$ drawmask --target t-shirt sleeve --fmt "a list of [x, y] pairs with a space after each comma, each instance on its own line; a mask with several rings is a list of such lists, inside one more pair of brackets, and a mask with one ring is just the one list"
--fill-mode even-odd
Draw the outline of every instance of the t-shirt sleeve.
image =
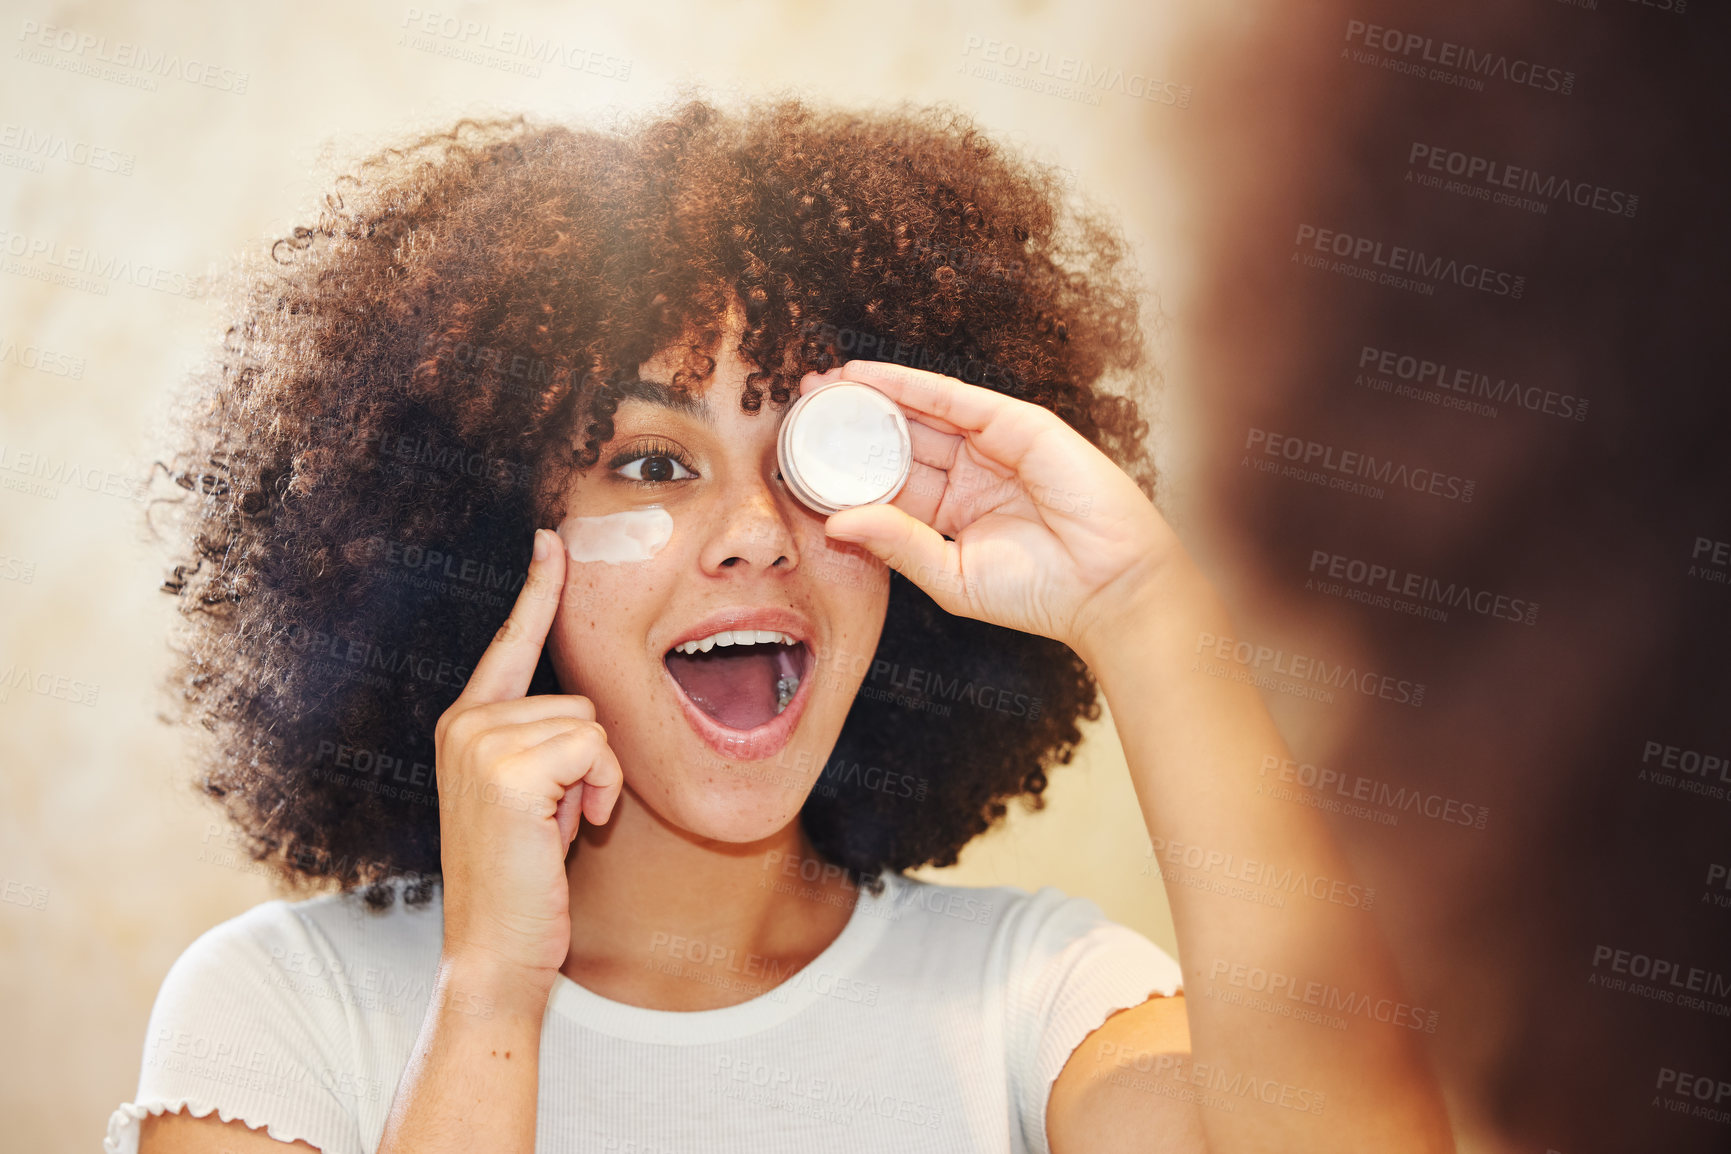
[[1022, 1148], [1033, 1154], [1047, 1154], [1046, 1109], [1052, 1086], [1077, 1046], [1115, 1011], [1139, 1005], [1154, 995], [1172, 996], [1182, 989], [1182, 974], [1178, 962], [1138, 932], [1108, 919], [1092, 900], [1067, 897], [1051, 886], [1036, 892], [1017, 914], [1003, 942], [1009, 952], [1005, 1036], [1012, 1108], [1021, 1122]]
[[148, 1025], [137, 1094], [112, 1114], [104, 1144], [105, 1154], [136, 1154], [142, 1117], [180, 1111], [199, 1118], [215, 1113], [224, 1121], [240, 1120], [282, 1142], [302, 1140], [329, 1154], [364, 1154], [353, 1099], [365, 1081], [353, 1058], [342, 998], [323, 995], [322, 985], [284, 967], [283, 959], [327, 954], [329, 945], [284, 902], [272, 900], [214, 928], [193, 942], [172, 966], [160, 988]]

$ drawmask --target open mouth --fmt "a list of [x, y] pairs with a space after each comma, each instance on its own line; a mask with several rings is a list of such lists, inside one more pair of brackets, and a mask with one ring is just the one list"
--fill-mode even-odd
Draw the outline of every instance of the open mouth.
[[684, 643], [667, 652], [664, 660], [671, 677], [696, 707], [722, 726], [739, 731], [751, 731], [779, 716], [793, 699], [808, 668], [809, 652], [805, 644], [779, 631], [746, 629], [720, 632], [699, 640]]

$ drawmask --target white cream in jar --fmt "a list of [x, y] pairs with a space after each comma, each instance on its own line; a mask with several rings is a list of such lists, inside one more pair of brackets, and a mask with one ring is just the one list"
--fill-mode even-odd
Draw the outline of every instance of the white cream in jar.
[[897, 404], [881, 391], [859, 382], [837, 381], [804, 394], [787, 412], [779, 429], [777, 446], [780, 471], [790, 490], [807, 506], [826, 516], [846, 508], [890, 501], [906, 483], [911, 464], [911, 442], [906, 418]]

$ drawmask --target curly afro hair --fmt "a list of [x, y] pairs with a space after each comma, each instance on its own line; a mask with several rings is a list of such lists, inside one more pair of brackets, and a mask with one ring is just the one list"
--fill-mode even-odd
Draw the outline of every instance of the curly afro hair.
[[[801, 375], [863, 356], [940, 371], [1047, 407], [1114, 459], [1152, 496], [1154, 475], [1132, 386], [1106, 391], [1107, 376], [1134, 381], [1146, 354], [1126, 245], [1108, 220], [1068, 205], [1055, 172], [1010, 154], [953, 110], [835, 113], [783, 98], [727, 112], [695, 99], [603, 132], [516, 120], [468, 121], [377, 154], [335, 182], [314, 217], [242, 269], [221, 350], [192, 382], [167, 474], [181, 487], [169, 591], [185, 615], [170, 684], [189, 718], [208, 732], [197, 782], [239, 825], [248, 853], [293, 887], [359, 889], [372, 906], [428, 901], [441, 864], [433, 730], [505, 617], [525, 575], [534, 527], [557, 524], [565, 478], [594, 464], [611, 434], [619, 384], [659, 350], [681, 350], [676, 389], [707, 379], [729, 315], [743, 318], [737, 350], [752, 367], [739, 402], [748, 411], [788, 404]], [[1083, 661], [1058, 642], [949, 615], [893, 573], [879, 652], [800, 818], [819, 852], [868, 885], [880, 870], [949, 864], [1020, 795], [1038, 809], [1048, 767], [1071, 761], [1082, 718], [1097, 719], [1096, 686]], [[545, 657], [530, 692], [561, 692]]]

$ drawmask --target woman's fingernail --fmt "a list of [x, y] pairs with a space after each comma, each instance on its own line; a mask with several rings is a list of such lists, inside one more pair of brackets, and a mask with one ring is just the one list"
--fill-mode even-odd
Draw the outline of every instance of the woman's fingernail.
[[548, 532], [539, 528], [535, 531], [534, 552], [534, 560], [539, 561], [545, 561], [550, 554], [550, 544]]

